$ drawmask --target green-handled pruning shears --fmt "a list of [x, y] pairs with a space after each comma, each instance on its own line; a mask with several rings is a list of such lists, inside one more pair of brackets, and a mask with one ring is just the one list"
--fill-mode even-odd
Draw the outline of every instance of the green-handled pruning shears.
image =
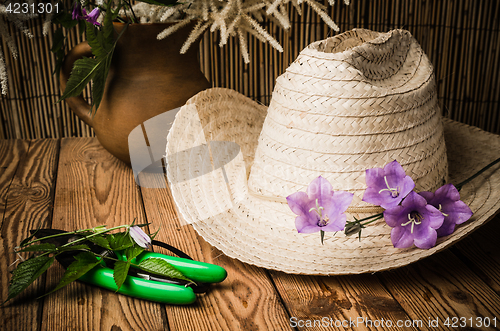
[[[180, 257], [175, 257], [149, 251], [145, 251], [132, 260], [132, 264], [138, 264], [142, 261], [151, 258], [158, 258], [166, 260], [188, 278], [196, 284], [181, 280], [166, 278], [131, 268], [123, 285], [118, 289], [114, 279], [114, 270], [105, 264], [104, 260], [98, 265], [79, 278], [80, 281], [99, 286], [119, 293], [138, 298], [169, 304], [190, 304], [196, 300], [196, 293], [203, 293], [207, 291], [210, 283], [217, 283], [223, 281], [227, 275], [226, 270], [219, 266], [194, 260], [181, 251], [167, 244], [154, 240], [151, 244], [168, 249]], [[102, 255], [106, 255], [116, 258], [123, 258], [119, 254], [88, 242], [85, 242], [91, 250]], [[74, 260], [73, 255], [69, 252], [59, 254], [56, 259], [66, 269]], [[62, 233], [66, 231], [53, 229], [41, 229], [36, 232], [35, 237], [44, 237]], [[67, 236], [61, 236], [45, 240], [49, 242], [53, 242], [58, 244], [70, 242], [76, 236], [72, 234]]]

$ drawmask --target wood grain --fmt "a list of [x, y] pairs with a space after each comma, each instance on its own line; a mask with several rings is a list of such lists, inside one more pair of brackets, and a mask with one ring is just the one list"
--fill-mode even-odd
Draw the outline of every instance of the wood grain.
[[[0, 264], [0, 271], [2, 302], [7, 298], [10, 275], [18, 258], [14, 252], [14, 247], [18, 246], [21, 241], [29, 235], [29, 230], [50, 225], [52, 211], [54, 180], [57, 162], [58, 146], [58, 140], [37, 140], [32, 142], [19, 140], [1, 140], [0, 145], [0, 194], [1, 212], [0, 254], [3, 258]], [[40, 325], [40, 316], [43, 302], [34, 299], [43, 291], [45, 277], [41, 277], [22, 294], [0, 309], [0, 319], [2, 326], [7, 330], [38, 330]]]
[[500, 316], [500, 297], [472, 271], [449, 250], [446, 250], [409, 266], [380, 274], [380, 277], [385, 285], [413, 320], [426, 320], [439, 318], [441, 330], [454, 329], [443, 326], [443, 322], [448, 318], [461, 317], [476, 319], [484, 317], [495, 318]]
[[500, 233], [500, 216], [497, 215], [494, 219], [470, 235], [453, 247], [453, 252], [457, 255], [488, 285], [500, 296], [500, 274], [498, 271], [500, 268], [500, 247], [498, 244], [498, 233]]
[[[148, 220], [152, 225], [152, 231], [161, 228], [157, 238], [182, 250], [196, 260], [216, 264], [225, 268], [228, 273], [227, 279], [221, 283], [214, 286], [207, 294], [199, 296], [197, 302], [191, 306], [167, 306], [166, 311], [168, 318], [170, 330], [174, 331], [195, 330], [290, 330], [288, 316], [272, 283], [266, 274], [265, 270], [239, 262], [226, 256], [199, 237], [190, 225], [182, 224], [177, 215], [171, 194], [168, 188], [147, 188], [141, 187], [145, 210]], [[149, 186], [153, 183], [161, 184], [165, 179], [163, 174], [148, 174], [141, 178], [141, 182]]]
[[[326, 277], [291, 275], [280, 272], [270, 271], [276, 285], [290, 314], [298, 326], [305, 325], [305, 327], [299, 327], [298, 330], [330, 330], [334, 329], [345, 330], [360, 329], [395, 330], [402, 329], [395, 326], [398, 320], [409, 320], [408, 316], [400, 305], [382, 285], [374, 275], [359, 275], [331, 277]], [[409, 330], [417, 330], [417, 328], [409, 327]], [[300, 325], [298, 320], [304, 321]], [[313, 326], [307, 328], [308, 323]]]
[[[294, 328], [298, 330], [371, 329], [397, 330], [408, 329], [394, 325], [398, 321], [422, 321], [422, 325], [413, 324], [417, 330], [456, 330], [460, 328], [446, 328], [442, 323], [449, 317], [477, 318], [482, 317], [500, 318], [500, 254], [496, 236], [500, 229], [499, 216], [450, 249], [403, 268], [371, 275], [357, 275], [337, 277], [298, 276], [260, 269], [229, 258], [200, 238], [191, 227], [180, 223], [168, 188], [139, 188], [134, 182], [131, 170], [112, 157], [93, 138], [72, 139], [27, 141], [17, 140], [0, 140], [0, 256], [4, 256], [0, 267], [2, 299], [7, 297], [9, 265], [17, 259], [11, 252], [28, 231], [40, 225], [66, 229], [130, 223], [135, 216], [141, 222], [151, 222], [150, 231], [160, 230], [158, 238], [180, 248], [196, 259], [221, 265], [228, 270], [228, 278], [205, 295], [200, 295], [196, 303], [189, 306], [166, 306], [127, 297], [92, 286], [75, 283], [38, 301], [32, 299], [54, 286], [63, 271], [57, 264], [50, 268], [46, 279], [40, 279], [23, 294], [0, 309], [0, 329], [7, 331], [32, 330], [103, 330], [107, 331], [130, 330], [292, 330], [290, 317], [312, 321], [327, 317], [333, 321], [334, 327], [315, 326]], [[358, 320], [359, 316], [366, 319], [354, 328], [335, 326], [335, 321]], [[165, 183], [163, 174], [154, 174], [140, 179], [157, 185]], [[439, 318], [439, 327], [429, 327], [428, 320]], [[463, 329], [486, 330], [486, 328], [468, 327]], [[378, 327], [375, 322], [387, 321]]]
[[[114, 226], [131, 223], [136, 217], [139, 224], [145, 221], [138, 189], [134, 183], [131, 170], [104, 150], [95, 138], [75, 139], [76, 138], [62, 139], [54, 204], [53, 228], [72, 230], [80, 228], [91, 228], [98, 225]], [[63, 330], [89, 330], [93, 331], [106, 330], [164, 330], [164, 318], [160, 304], [140, 300], [118, 294], [97, 287], [76, 282], [46, 297], [44, 304], [42, 330], [52, 331]], [[48, 270], [46, 290], [50, 290], [57, 283], [63, 272], [62, 267], [55, 267]]]

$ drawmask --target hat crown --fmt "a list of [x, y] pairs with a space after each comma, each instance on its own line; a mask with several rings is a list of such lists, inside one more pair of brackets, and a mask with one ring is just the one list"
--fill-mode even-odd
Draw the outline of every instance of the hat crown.
[[303, 191], [312, 180], [320, 175], [328, 179], [335, 190], [345, 190], [355, 194], [352, 206], [366, 206], [361, 200], [365, 187], [365, 169], [380, 167], [396, 159], [415, 182], [417, 191], [437, 189], [447, 178], [447, 158], [440, 113], [436, 92], [436, 86], [431, 63], [409, 31], [394, 30], [385, 34], [362, 29], [356, 29], [309, 45], [277, 80], [257, 148], [249, 179], [249, 188], [260, 194], [283, 198], [297, 191]]

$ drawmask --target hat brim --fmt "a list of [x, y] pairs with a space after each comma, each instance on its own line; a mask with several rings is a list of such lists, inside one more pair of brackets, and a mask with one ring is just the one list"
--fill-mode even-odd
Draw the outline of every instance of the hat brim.
[[[189, 100], [177, 115], [168, 136], [166, 153], [167, 175], [174, 200], [177, 206], [180, 217], [188, 223], [208, 242], [232, 258], [261, 267], [295, 274], [328, 275], [356, 274], [386, 270], [404, 266], [436, 253], [455, 243], [491, 219], [498, 213], [500, 205], [500, 166], [496, 165], [463, 187], [460, 192], [461, 198], [475, 214], [466, 222], [457, 226], [453, 234], [438, 239], [436, 246], [426, 250], [416, 248], [398, 249], [393, 247], [390, 237], [391, 229], [383, 219], [371, 224], [363, 232], [360, 242], [356, 236], [347, 237], [342, 233], [326, 233], [323, 246], [320, 241], [319, 233], [307, 234], [298, 233], [294, 225], [296, 215], [292, 213], [287, 204], [256, 197], [248, 192], [247, 180], [266, 113], [265, 107], [232, 90], [216, 88], [201, 92]], [[473, 127], [443, 118], [448, 160], [450, 182], [456, 184], [466, 179], [498, 157], [500, 149], [500, 137]], [[361, 214], [349, 214], [348, 219], [368, 216]], [[224, 145], [210, 142], [234, 142]]]

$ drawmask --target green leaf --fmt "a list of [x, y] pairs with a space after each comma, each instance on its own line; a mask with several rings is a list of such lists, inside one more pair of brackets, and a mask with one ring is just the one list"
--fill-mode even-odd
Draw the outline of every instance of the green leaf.
[[53, 37], [53, 43], [51, 49], [52, 52], [56, 52], [63, 47], [65, 38], [63, 33], [62, 28], [59, 28], [54, 32]]
[[111, 46], [110, 49], [112, 49], [115, 41], [114, 38], [114, 32], [113, 17], [113, 13], [110, 14], [112, 15], [105, 15], [103, 22], [102, 30], [102, 34], [104, 38], [103, 43], [105, 43], [105, 45], [107, 45]]
[[160, 227], [159, 227], [156, 232], [150, 235], [150, 238], [153, 240], [157, 235], [159, 233]]
[[78, 27], [80, 36], [84, 36], [83, 35], [86, 29], [86, 22], [83, 20], [78, 20]]
[[113, 274], [114, 280], [118, 288], [117, 290], [122, 286], [128, 274], [128, 271], [130, 267], [131, 264], [128, 260], [127, 262], [123, 261], [116, 261], [114, 265], [114, 272]]
[[91, 111], [96, 111], [99, 107], [103, 97], [104, 93], [105, 85], [110, 66], [111, 64], [112, 56], [107, 57], [104, 61], [101, 69], [97, 71], [95, 76], [93, 80], [92, 91], [92, 96]]
[[102, 65], [102, 60], [100, 61], [90, 58], [85, 58], [85, 57], [76, 61], [75, 62], [72, 71], [67, 83], [66, 89], [61, 97], [58, 102], [62, 100], [70, 97], [74, 97], [80, 95], [85, 88], [88, 83], [93, 79], [100, 65]]
[[75, 256], [75, 261], [70, 264], [66, 270], [58, 285], [51, 291], [45, 294], [44, 296], [54, 292], [76, 280], [82, 276], [100, 263], [100, 262], [92, 253], [88, 252], [82, 252]]
[[106, 238], [102, 236], [99, 235], [95, 236], [89, 237], [86, 239], [97, 245], [106, 249], [111, 250], [111, 248], [107, 238]]
[[190, 282], [194, 282], [186, 277], [177, 269], [172, 265], [165, 260], [160, 258], [149, 258], [142, 261], [136, 267], [144, 271], [154, 274], [162, 276], [171, 278], [184, 280]]
[[92, 54], [97, 58], [101, 59], [107, 56], [113, 47], [113, 43], [108, 44], [104, 43], [104, 39], [102, 37], [103, 34], [98, 31], [94, 26], [94, 25], [90, 23], [86, 23], [86, 36], [88, 43], [91, 48]]
[[50, 257], [46, 255], [40, 256], [26, 260], [20, 263], [17, 267], [12, 273], [12, 277], [9, 286], [8, 292], [8, 296], [4, 303], [13, 298], [19, 294], [24, 290], [32, 283], [42, 274], [47, 270], [54, 261], [54, 257]]
[[127, 232], [121, 232], [123, 233], [112, 234], [108, 235], [107, 238], [110, 245], [111, 249], [115, 251], [122, 250], [126, 249], [133, 246], [134, 244], [133, 240], [132, 240]]
[[36, 244], [29, 246], [26, 247], [19, 251], [20, 252], [54, 252], [56, 251], [56, 247], [54, 244], [48, 243], [42, 243], [40, 244]]
[[129, 248], [125, 250], [125, 255], [127, 259], [127, 261], [130, 261], [136, 257], [144, 251], [144, 248], [141, 247], [136, 244], [134, 246]]

